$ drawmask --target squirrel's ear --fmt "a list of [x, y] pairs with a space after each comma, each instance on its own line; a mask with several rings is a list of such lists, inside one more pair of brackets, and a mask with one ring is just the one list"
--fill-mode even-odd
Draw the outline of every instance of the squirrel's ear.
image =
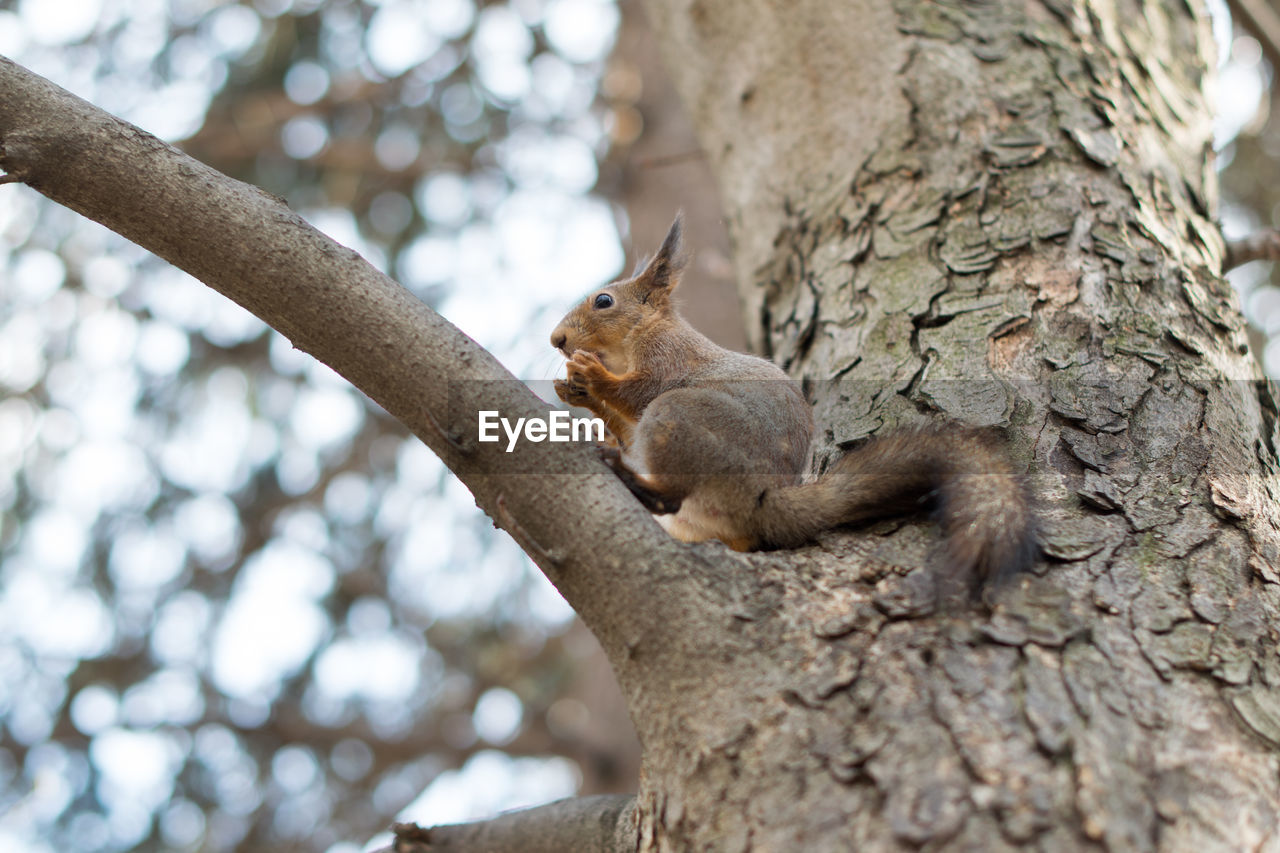
[[646, 283], [651, 288], [668, 290], [675, 287], [687, 263], [687, 257], [683, 251], [683, 213], [679, 211], [661, 247], [640, 273], [635, 278]]

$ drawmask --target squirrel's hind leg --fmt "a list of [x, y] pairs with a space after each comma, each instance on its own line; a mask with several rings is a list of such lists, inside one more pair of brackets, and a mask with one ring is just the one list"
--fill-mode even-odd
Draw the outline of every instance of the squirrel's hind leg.
[[623, 460], [618, 447], [600, 447], [600, 453], [602, 458], [610, 467], [638, 500], [652, 513], [659, 515], [673, 514], [679, 511], [683, 500], [683, 496], [665, 493], [627, 466]]

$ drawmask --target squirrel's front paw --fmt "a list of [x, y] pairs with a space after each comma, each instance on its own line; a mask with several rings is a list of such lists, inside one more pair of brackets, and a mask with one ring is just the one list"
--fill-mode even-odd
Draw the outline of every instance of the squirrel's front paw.
[[568, 381], [569, 386], [577, 385], [589, 390], [593, 383], [607, 380], [610, 375], [598, 355], [592, 352], [581, 350], [575, 350], [567, 363]]
[[553, 382], [553, 387], [559, 399], [568, 405], [586, 408], [591, 398], [585, 387], [580, 384], [558, 379]]

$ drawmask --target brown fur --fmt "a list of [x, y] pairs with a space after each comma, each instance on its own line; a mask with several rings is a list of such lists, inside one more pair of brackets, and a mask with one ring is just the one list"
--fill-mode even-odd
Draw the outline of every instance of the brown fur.
[[[622, 450], [608, 458], [628, 486], [679, 540], [719, 539], [740, 550], [800, 546], [833, 526], [917, 511], [931, 501], [937, 506], [946, 538], [949, 568], [960, 578], [1002, 577], [1026, 566], [1033, 556], [1032, 516], [1023, 489], [1007, 458], [983, 432], [956, 426], [896, 433], [874, 439], [843, 456], [817, 481], [802, 483], [813, 431], [812, 411], [796, 383], [771, 362], [721, 348], [688, 325], [675, 310], [671, 295], [684, 265], [681, 249], [682, 223], [678, 217], [659, 251], [640, 274], [592, 293], [564, 317], [550, 339], [568, 360], [568, 378], [555, 383], [561, 400], [586, 408], [604, 420]], [[612, 305], [599, 301], [607, 293]]]

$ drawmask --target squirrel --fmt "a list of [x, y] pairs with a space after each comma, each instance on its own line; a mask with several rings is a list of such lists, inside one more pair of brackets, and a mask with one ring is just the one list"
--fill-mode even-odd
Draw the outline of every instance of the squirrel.
[[559, 399], [601, 417], [615, 441], [602, 450], [608, 463], [645, 507], [654, 513], [675, 538], [686, 541], [718, 539], [737, 551], [799, 547], [835, 526], [912, 513], [933, 499], [944, 532], [947, 570], [977, 588], [982, 582], [1003, 579], [1027, 567], [1034, 557], [1033, 517], [1023, 484], [996, 441], [982, 430], [954, 425], [901, 431], [874, 438], [841, 456], [816, 481], [804, 482], [814, 428], [812, 409], [797, 383], [770, 361], [722, 348], [689, 325], [676, 310], [672, 295], [687, 261], [682, 250], [682, 217], [678, 215], [658, 252], [637, 274], [588, 295], [560, 321], [551, 336], [551, 344], [567, 358], [567, 378], [554, 382]]

